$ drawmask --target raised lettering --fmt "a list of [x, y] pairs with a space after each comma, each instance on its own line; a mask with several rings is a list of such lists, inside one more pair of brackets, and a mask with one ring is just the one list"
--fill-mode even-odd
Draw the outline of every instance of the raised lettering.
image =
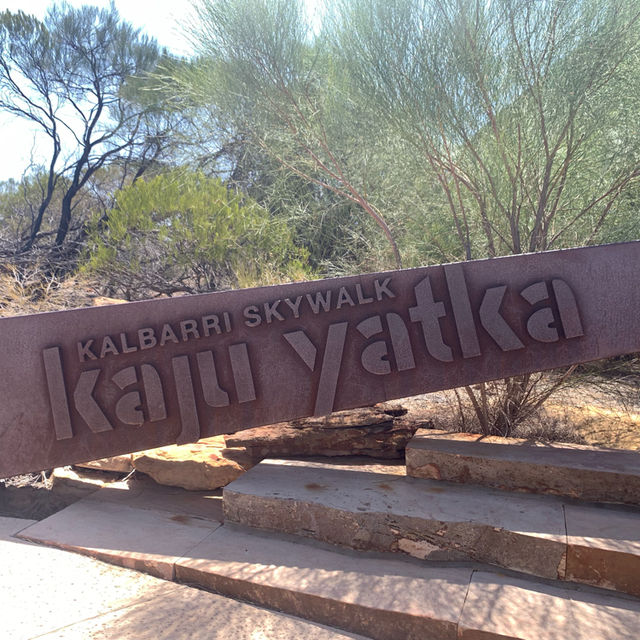
[[149, 422], [156, 422], [166, 419], [167, 414], [162, 384], [157, 370], [151, 365], [144, 363], [141, 367], [142, 380], [148, 414]]
[[240, 403], [250, 402], [256, 399], [254, 383], [246, 343], [238, 343], [230, 346], [228, 350], [230, 355], [231, 365], [238, 401]]
[[90, 348], [94, 341], [92, 338], [85, 343], [79, 342], [77, 344], [78, 356], [81, 363], [87, 360], [96, 360], [97, 356], [92, 352]]
[[160, 341], [159, 342], [160, 346], [164, 346], [168, 341], [178, 344], [179, 341], [172, 328], [169, 324], [164, 324], [161, 333]]
[[177, 394], [181, 426], [181, 431], [176, 440], [177, 444], [185, 444], [197, 441], [200, 437], [200, 426], [188, 356], [185, 355], [172, 358], [172, 366]]
[[[330, 325], [328, 331], [327, 340], [324, 352], [314, 411], [314, 416], [323, 416], [332, 412], [334, 403], [338, 379], [341, 367], [345, 340], [348, 323], [344, 322]], [[282, 335], [309, 368], [314, 371], [316, 367], [316, 361], [317, 349], [303, 331], [296, 331]]]
[[135, 352], [139, 349], [135, 346], [130, 346], [128, 345], [126, 333], [120, 333], [121, 353], [130, 353]]
[[143, 328], [138, 330], [138, 337], [141, 350], [149, 349], [157, 345], [157, 340], [155, 336], [155, 332], [153, 328]]
[[268, 324], [272, 323], [274, 318], [283, 321], [284, 317], [276, 310], [281, 301], [280, 299], [272, 303], [264, 303], [265, 319]]
[[73, 437], [70, 414], [62, 366], [60, 351], [60, 347], [54, 347], [43, 350], [43, 358], [49, 398], [52, 413], [54, 429], [56, 436], [56, 440], [68, 439]]
[[452, 264], [444, 267], [445, 276], [453, 310], [454, 319], [463, 357], [467, 358], [478, 357], [481, 353], [466, 282], [462, 265], [458, 264]]
[[553, 279], [552, 284], [558, 308], [561, 322], [565, 338], [569, 339], [583, 336], [584, 333], [575, 297], [571, 289], [567, 283], [559, 279]]
[[219, 385], [213, 354], [211, 351], [197, 352], [197, 361], [204, 398], [206, 403], [213, 407], [220, 407], [229, 405], [229, 396]]
[[504, 351], [509, 351], [524, 348], [524, 345], [504, 319], [500, 313], [500, 308], [507, 288], [505, 285], [487, 289], [484, 295], [479, 311], [480, 320], [483, 327], [500, 348]]
[[333, 411], [338, 379], [341, 368], [346, 334], [348, 323], [344, 322], [329, 325], [327, 340], [324, 352], [320, 378], [314, 411], [314, 416], [322, 416], [327, 415]]
[[299, 318], [299, 310], [300, 304], [302, 300], [302, 296], [297, 296], [294, 303], [290, 298], [285, 298], [284, 301], [291, 309], [293, 312], [294, 318]]
[[421, 324], [427, 350], [432, 357], [444, 362], [451, 362], [453, 358], [452, 350], [444, 342], [439, 322], [439, 318], [446, 316], [444, 303], [434, 301], [430, 280], [428, 276], [420, 282], [414, 288], [417, 305], [409, 309], [410, 319]]
[[191, 335], [194, 339], [199, 339], [200, 335], [197, 328], [197, 322], [194, 320], [185, 320], [180, 322], [180, 328], [182, 340], [186, 343], [188, 340]]
[[381, 301], [383, 296], [385, 295], [391, 299], [395, 298], [395, 294], [388, 288], [391, 278], [385, 278], [381, 284], [377, 278], [374, 282], [375, 294], [378, 301]]
[[297, 331], [286, 333], [283, 336], [296, 352], [311, 371], [315, 370], [315, 363], [317, 355], [317, 350], [304, 331]]
[[407, 328], [402, 318], [397, 313], [387, 313], [386, 319], [390, 332], [392, 347], [398, 371], [413, 370], [416, 366], [414, 357]]
[[362, 290], [362, 286], [359, 282], [355, 286], [358, 304], [366, 304], [374, 302], [374, 298], [370, 297], [365, 297]]
[[220, 334], [222, 331], [220, 327], [219, 319], [217, 315], [209, 315], [202, 317], [203, 331], [205, 337], [209, 337], [212, 328], [216, 333], [216, 334]]
[[130, 366], [119, 371], [112, 376], [112, 381], [122, 390], [131, 385], [137, 383], [137, 376], [135, 368], [136, 367]]
[[258, 307], [254, 305], [250, 305], [243, 310], [243, 315], [246, 319], [244, 324], [249, 327], [255, 327], [260, 325], [262, 321]]
[[103, 339], [102, 346], [100, 354], [101, 359], [110, 354], [115, 355], [119, 355], [119, 352], [115, 344], [110, 336], [105, 336]]
[[306, 294], [306, 297], [312, 310], [313, 314], [318, 314], [320, 310], [320, 306], [326, 312], [330, 311], [331, 291], [326, 291], [324, 297], [320, 291], [315, 294], [315, 298], [310, 294]]
[[73, 396], [76, 409], [93, 433], [99, 433], [114, 429], [92, 395], [101, 372], [100, 368], [82, 372], [76, 385]]
[[[532, 338], [540, 342], [549, 343], [558, 341], [559, 334], [556, 328], [552, 326], [555, 321], [551, 307], [545, 307], [534, 312], [529, 318], [527, 322], [527, 331]], [[532, 305], [534, 305], [549, 298], [547, 285], [544, 281], [540, 281], [529, 286], [521, 291], [521, 295]]]
[[[142, 400], [139, 391], [132, 391], [120, 398], [116, 404], [115, 411], [117, 418], [125, 424], [138, 426], [144, 424], [144, 415], [141, 409]], [[122, 390], [131, 385], [137, 383], [137, 376], [135, 367], [131, 366], [117, 372], [112, 378], [112, 381]]]
[[339, 291], [338, 298], [336, 305], [336, 308], [339, 309], [345, 304], [349, 304], [351, 306], [355, 306], [355, 304], [348, 292], [346, 287], [341, 287]]
[[[391, 366], [387, 359], [388, 351], [386, 342], [379, 340], [365, 347], [361, 356], [361, 362], [364, 369], [369, 372], [376, 375], [385, 375], [391, 373]], [[368, 318], [359, 323], [357, 326], [358, 331], [367, 338], [382, 332], [382, 324], [380, 315], [376, 315]]]

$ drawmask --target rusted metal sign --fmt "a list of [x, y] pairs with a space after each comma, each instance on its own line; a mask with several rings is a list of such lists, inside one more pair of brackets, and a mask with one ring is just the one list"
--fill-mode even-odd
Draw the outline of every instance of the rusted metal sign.
[[633, 242], [235, 291], [0, 319], [0, 477], [164, 445], [195, 441], [203, 437], [382, 401], [632, 352], [640, 350], [640, 242]]

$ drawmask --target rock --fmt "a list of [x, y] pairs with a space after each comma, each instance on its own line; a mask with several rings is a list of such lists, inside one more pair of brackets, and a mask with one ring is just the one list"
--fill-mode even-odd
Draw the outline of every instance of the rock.
[[143, 452], [133, 455], [133, 465], [135, 469], [150, 476], [160, 484], [180, 487], [191, 490], [210, 490], [222, 487], [238, 477], [253, 465], [245, 450], [226, 447], [222, 435], [201, 440], [197, 443], [179, 446], [173, 445]]
[[395, 417], [402, 414], [402, 406], [381, 406], [343, 411], [325, 417], [311, 418], [244, 430], [234, 434], [203, 439], [197, 443], [179, 446], [174, 445], [132, 455], [134, 469], [151, 476], [157, 483], [194, 490], [210, 490], [225, 486], [262, 459], [269, 457], [340, 456], [366, 456], [385, 459], [401, 459], [406, 445], [418, 428], [424, 426], [421, 422]]
[[123, 473], [130, 473], [133, 469], [132, 454], [125, 454], [87, 462], [74, 465], [76, 467]]
[[315, 429], [341, 429], [363, 427], [386, 426], [392, 426], [394, 414], [377, 407], [366, 407], [336, 412], [327, 416], [306, 418], [283, 423], [295, 428], [305, 428], [312, 427]]
[[98, 296], [93, 298], [92, 302], [93, 306], [103, 306], [119, 304], [124, 304], [128, 302], [127, 300], [102, 296]]
[[371, 408], [338, 413], [322, 418], [315, 418], [248, 429], [224, 437], [228, 447], [244, 447], [255, 462], [270, 457], [331, 456], [356, 456], [360, 455], [378, 458], [399, 458], [403, 456], [404, 448], [415, 432], [420, 424], [397, 419], [377, 409]]

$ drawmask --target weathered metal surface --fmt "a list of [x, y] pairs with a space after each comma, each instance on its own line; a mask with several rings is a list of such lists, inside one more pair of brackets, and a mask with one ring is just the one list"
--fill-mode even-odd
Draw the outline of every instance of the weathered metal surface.
[[225, 433], [256, 426], [519, 374], [552, 368], [640, 350], [640, 242], [633, 242], [253, 289], [0, 319], [0, 477]]

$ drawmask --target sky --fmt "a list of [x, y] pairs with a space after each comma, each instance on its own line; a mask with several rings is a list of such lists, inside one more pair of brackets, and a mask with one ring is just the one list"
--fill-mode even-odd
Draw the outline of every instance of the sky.
[[[122, 18], [151, 36], [155, 37], [159, 44], [177, 55], [189, 55], [192, 51], [187, 38], [179, 29], [178, 22], [188, 20], [193, 13], [190, 0], [115, 0], [115, 5]], [[31, 156], [38, 157], [38, 143], [42, 144], [43, 138], [36, 135], [33, 129], [21, 119], [0, 113], [0, 181], [11, 178], [19, 179], [30, 161]], [[21, 10], [39, 18], [43, 18], [52, 0], [15, 0], [11, 2], [0, 1], [0, 12]], [[68, 0], [68, 5], [77, 6], [89, 4], [101, 7], [108, 7], [109, 0]]]

